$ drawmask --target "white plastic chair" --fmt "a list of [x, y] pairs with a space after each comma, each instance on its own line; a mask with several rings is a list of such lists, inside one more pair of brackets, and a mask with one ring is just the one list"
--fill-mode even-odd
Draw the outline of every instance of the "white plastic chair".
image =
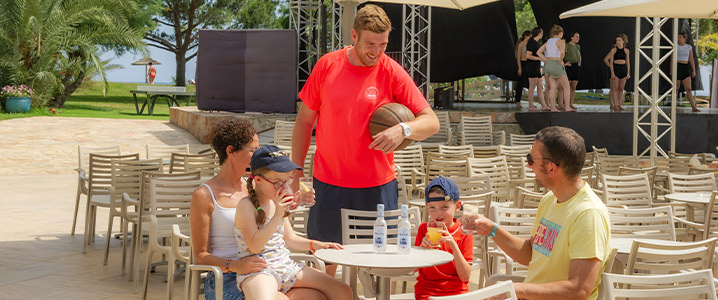
[[133, 198], [128, 194], [122, 194], [123, 209], [132, 206], [136, 207], [134, 215], [127, 211], [123, 211], [123, 216], [132, 226], [131, 248], [129, 260], [129, 266], [130, 280], [134, 280], [134, 289], [137, 290], [139, 283], [139, 275], [140, 263], [139, 254], [143, 244], [143, 236], [149, 235], [149, 229], [145, 226], [148, 220], [147, 216], [151, 206], [150, 191], [150, 181], [152, 178], [156, 179], [181, 181], [186, 180], [201, 180], [201, 175], [200, 171], [184, 173], [176, 173], [170, 174], [159, 172], [151, 172], [143, 171], [142, 174], [140, 193], [139, 198]]
[[492, 158], [467, 158], [469, 176], [485, 175], [489, 175], [491, 180], [492, 189], [494, 193], [494, 202], [506, 202], [509, 200], [510, 196], [509, 174], [508, 165], [504, 156], [500, 156]]
[[[536, 219], [537, 209], [525, 208], [521, 209], [494, 205], [491, 209], [490, 219], [494, 221], [498, 226], [519, 238], [530, 238], [532, 229]], [[499, 264], [502, 259], [505, 261], [505, 274], [510, 275], [525, 275], [527, 272], [527, 267], [514, 262], [512, 258], [505, 253], [490, 240], [489, 247], [489, 256], [490, 264], [489, 271], [491, 275], [498, 273]]]
[[196, 171], [200, 171], [203, 177], [213, 177], [218, 173], [220, 168], [217, 156], [213, 151], [205, 154], [193, 154], [171, 153], [169, 173], [180, 173]]
[[[191, 199], [195, 189], [205, 181], [199, 180], [172, 180], [150, 179], [150, 199], [151, 205], [149, 213], [150, 224], [145, 274], [143, 292], [143, 299], [147, 298], [148, 283], [151, 269], [152, 256], [156, 253], [162, 254], [168, 257], [167, 261], [172, 264], [176, 261], [171, 250], [171, 245], [164, 245], [159, 242], [159, 239], [171, 238], [173, 225], [176, 224], [183, 230], [189, 231], [189, 216]], [[168, 282], [173, 282], [173, 274], [168, 272]], [[168, 288], [168, 295], [171, 300], [172, 297], [172, 290]], [[169, 271], [173, 271], [173, 267], [169, 266]]]
[[608, 206], [635, 208], [643, 208], [652, 206], [652, 200], [651, 185], [647, 174], [641, 174], [617, 176], [604, 174], [601, 179], [603, 191], [602, 195], [604, 203]]
[[86, 205], [84, 240], [83, 249], [83, 253], [86, 253], [88, 245], [95, 241], [96, 217], [98, 207], [110, 208], [111, 167], [112, 160], [139, 160], [139, 154], [115, 155], [102, 155], [90, 153], [90, 162], [88, 182], [88, 193]]
[[437, 145], [440, 144], [447, 145], [451, 145], [452, 141], [452, 130], [450, 126], [449, 115], [447, 111], [435, 111], [436, 116], [439, 120], [440, 127], [437, 133], [422, 141], [419, 143], [423, 146], [429, 144]]
[[510, 134], [509, 137], [509, 145], [513, 146], [526, 145], [533, 145], [533, 143], [535, 139], [536, 134], [527, 134], [523, 135], [515, 134]]
[[711, 270], [713, 264], [715, 249], [717, 238], [711, 238], [706, 240], [695, 242], [678, 242], [666, 243], [643, 240], [634, 240], [632, 246], [629, 256], [625, 274], [632, 275], [651, 275], [677, 273], [686, 271], [705, 270]]
[[518, 300], [517, 296], [513, 286], [513, 282], [509, 281], [504, 281], [478, 290], [467, 293], [457, 295], [447, 296], [433, 296], [429, 297], [429, 300], [477, 300], [491, 298], [496, 299], [492, 297], [503, 296], [499, 298], [497, 298], [503, 300], [507, 299]]
[[[162, 170], [162, 163], [161, 159], [149, 159], [147, 160], [111, 160], [111, 180], [109, 210], [109, 219], [103, 265], [107, 265], [109, 252], [111, 232], [115, 217], [119, 217], [121, 222], [122, 240], [122, 275], [125, 275], [127, 252], [127, 229], [128, 219], [136, 218], [136, 215], [140, 207], [122, 200], [123, 195], [127, 195], [131, 197], [139, 198], [142, 186], [141, 183], [143, 172], [157, 172]], [[129, 207], [134, 207], [131, 212]]]
[[74, 211], [73, 223], [72, 225], [71, 236], [74, 236], [75, 232], [80, 200], [81, 195], [88, 195], [88, 186], [89, 176], [88, 172], [89, 164], [89, 153], [93, 153], [103, 155], [121, 155], [120, 145], [101, 147], [91, 147], [79, 145], [77, 146], [78, 152], [78, 168], [74, 170], [78, 173], [78, 182], [76, 200]]
[[667, 206], [662, 207], [642, 208], [631, 208], [607, 207], [608, 212], [611, 225], [611, 236], [614, 238], [631, 238], [656, 239], [676, 241], [676, 234], [673, 215], [671, 207]]
[[605, 297], [610, 300], [631, 298], [629, 299], [705, 299], [716, 300], [715, 284], [710, 270], [701, 270], [692, 272], [664, 275], [651, 275], [647, 276], [611, 274], [607, 273], [603, 274]]

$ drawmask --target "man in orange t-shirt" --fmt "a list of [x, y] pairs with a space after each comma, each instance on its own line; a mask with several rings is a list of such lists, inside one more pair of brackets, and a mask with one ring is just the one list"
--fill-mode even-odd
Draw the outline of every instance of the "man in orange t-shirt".
[[[428, 103], [405, 70], [396, 62], [384, 54], [388, 41], [391, 24], [384, 11], [376, 5], [367, 5], [358, 11], [352, 32], [353, 46], [326, 54], [317, 63], [299, 95], [304, 104], [300, 109], [296, 119], [292, 143], [292, 160], [296, 163], [303, 165], [310, 142], [313, 126], [317, 121], [316, 138], [317, 149], [314, 160], [314, 188], [316, 192], [316, 203], [311, 209], [308, 222], [308, 236], [313, 239], [342, 243], [340, 209], [344, 208], [375, 211], [378, 204], [384, 204], [387, 210], [397, 209], [397, 185], [392, 152], [404, 139], [423, 140], [438, 132], [439, 121]], [[415, 120], [393, 126], [374, 136], [369, 135], [368, 125], [371, 114], [379, 107], [390, 102], [398, 102], [408, 107], [416, 116]], [[293, 177], [298, 178], [302, 176], [302, 171], [296, 171]], [[335, 265], [327, 268], [330, 274], [334, 273]], [[299, 189], [295, 179], [294, 190]]]

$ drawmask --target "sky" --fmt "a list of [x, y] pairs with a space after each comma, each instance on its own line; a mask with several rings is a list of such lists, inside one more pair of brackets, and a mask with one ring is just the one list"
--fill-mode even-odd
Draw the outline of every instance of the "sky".
[[[106, 74], [108, 81], [115, 82], [129, 82], [144, 83], [144, 78], [145, 66], [134, 66], [130, 64], [142, 58], [141, 54], [128, 52], [118, 58], [114, 52], [109, 52], [102, 55], [102, 59], [112, 59], [112, 63], [123, 66], [125, 68], [109, 71]], [[176, 66], [174, 53], [156, 48], [152, 47], [148, 47], [152, 58], [162, 64], [155, 66], [157, 72], [157, 76], [155, 80], [155, 84], [173, 84], [173, 78], [176, 74]], [[186, 80], [195, 79], [196, 57], [186, 63]]]

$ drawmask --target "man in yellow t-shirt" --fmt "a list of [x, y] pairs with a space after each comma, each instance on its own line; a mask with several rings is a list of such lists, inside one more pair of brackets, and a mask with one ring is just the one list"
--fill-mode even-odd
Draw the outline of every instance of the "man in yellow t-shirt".
[[585, 146], [583, 138], [574, 131], [563, 127], [554, 126], [542, 129], [537, 135], [531, 151], [527, 158], [528, 166], [535, 172], [537, 182], [551, 191], [540, 202], [535, 223], [532, 229], [531, 238], [527, 239], [517, 237], [499, 227], [492, 221], [482, 216], [474, 220], [478, 227], [478, 233], [491, 236], [496, 244], [507, 254], [519, 263], [529, 266], [527, 278], [523, 283], [513, 283], [519, 299], [596, 299], [605, 262], [610, 252], [610, 223], [606, 207], [587, 183], [582, 180], [580, 174], [585, 158]]

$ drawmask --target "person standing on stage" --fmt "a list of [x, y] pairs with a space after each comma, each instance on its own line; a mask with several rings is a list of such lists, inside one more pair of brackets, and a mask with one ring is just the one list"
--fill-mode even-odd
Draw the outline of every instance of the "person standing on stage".
[[625, 110], [622, 106], [623, 98], [623, 93], [627, 79], [630, 79], [630, 66], [629, 51], [625, 46], [628, 42], [628, 37], [624, 34], [619, 34], [615, 40], [615, 47], [611, 49], [611, 50], [604, 60], [604, 61], [609, 67], [611, 72], [610, 87], [611, 91], [609, 95], [611, 103], [611, 111], [614, 112], [624, 111]]
[[563, 35], [563, 28], [558, 25], [554, 25], [551, 30], [550, 34], [551, 38], [536, 52], [546, 63], [544, 69], [546, 76], [550, 83], [549, 98], [546, 100], [550, 103], [551, 111], [557, 111], [554, 106], [554, 99], [556, 98], [557, 90], [561, 90], [563, 97], [559, 99], [564, 101], [563, 106], [565, 112], [576, 111], [570, 108], [569, 84], [567, 75], [563, 65], [563, 60], [565, 52], [565, 40], [562, 39]]
[[528, 78], [526, 74], [526, 66], [527, 58], [526, 56], [527, 52], [526, 45], [528, 41], [531, 37], [531, 32], [527, 30], [523, 32], [521, 38], [517, 41], [517, 45], [515, 51], [515, 55], [517, 63], [519, 79], [516, 83], [514, 92], [517, 108], [521, 108], [522, 106], [520, 102], [522, 97], [524, 87], [528, 87]]
[[549, 109], [544, 100], [543, 85], [541, 71], [541, 59], [537, 54], [538, 49], [539, 51], [540, 46], [538, 41], [543, 37], [543, 29], [537, 27], [532, 30], [532, 36], [527, 42], [526, 48], [527, 50], [527, 55], [526, 71], [529, 82], [528, 94], [529, 104], [529, 111], [538, 111], [538, 108], [534, 104], [534, 90], [536, 90], [543, 111]]
[[569, 37], [570, 41], [566, 45], [566, 53], [564, 59], [564, 64], [570, 85], [570, 109], [577, 109], [574, 105], [575, 95], [580, 73], [581, 61], [582, 60], [581, 53], [581, 48], [578, 43], [580, 39], [579, 33], [574, 31]]
[[676, 87], [680, 87], [681, 82], [686, 92], [686, 96], [690, 102], [693, 112], [698, 112], [699, 110], [696, 105], [696, 101], [692, 92], [692, 80], [696, 75], [696, 71], [692, 51], [692, 46], [686, 43], [687, 37], [687, 33], [681, 32], [678, 36], [677, 59], [677, 78]]
[[[398, 209], [398, 189], [392, 152], [404, 139], [423, 140], [437, 133], [439, 129], [438, 119], [419, 89], [405, 70], [395, 61], [385, 54], [391, 28], [391, 23], [384, 10], [375, 5], [366, 5], [357, 12], [352, 31], [353, 46], [329, 53], [320, 58], [314, 67], [299, 95], [304, 105], [299, 110], [295, 124], [292, 141], [292, 162], [303, 166], [310, 143], [313, 127], [316, 120], [316, 152], [314, 160], [314, 186], [317, 203], [311, 208], [308, 221], [308, 237], [312, 239], [342, 243], [340, 209], [345, 208], [375, 212], [378, 204], [384, 204], [386, 210]], [[393, 126], [372, 137], [368, 132], [369, 118], [376, 108], [392, 102], [397, 102], [406, 106], [417, 116], [414, 120]], [[327, 267], [327, 272], [332, 275], [336, 269], [335, 265]], [[302, 171], [298, 170], [293, 174], [296, 179], [302, 176]], [[298, 190], [298, 179], [292, 186], [293, 190]]]

